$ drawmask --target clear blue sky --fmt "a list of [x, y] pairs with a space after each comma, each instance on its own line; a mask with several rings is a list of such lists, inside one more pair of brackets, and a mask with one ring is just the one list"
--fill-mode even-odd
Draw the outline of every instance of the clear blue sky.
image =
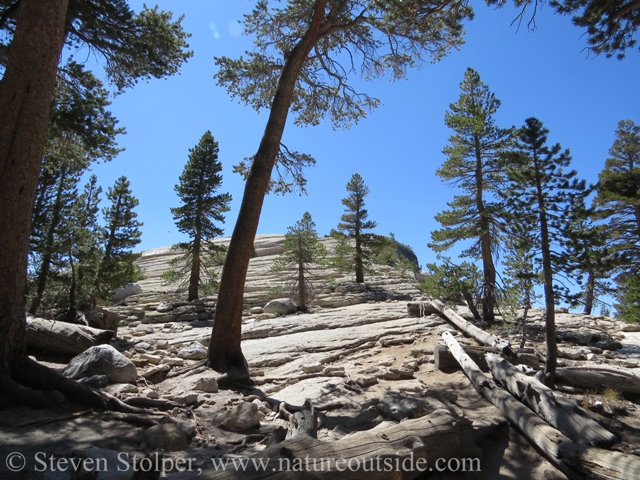
[[[378, 222], [377, 234], [393, 232], [398, 240], [413, 247], [422, 265], [435, 260], [435, 254], [427, 247], [431, 231], [439, 226], [433, 218], [457, 192], [443, 184], [434, 173], [445, 159], [441, 152], [451, 134], [442, 121], [449, 104], [458, 100], [460, 82], [467, 67], [475, 68], [503, 104], [496, 118], [501, 127], [521, 126], [527, 117], [536, 116], [550, 129], [550, 141], [571, 149], [574, 166], [582, 177], [595, 183], [613, 141], [616, 124], [620, 119], [631, 119], [640, 124], [640, 53], [631, 50], [624, 61], [588, 55], [583, 31], [573, 26], [569, 18], [558, 16], [545, 4], [537, 14], [535, 32], [509, 25], [517, 12], [511, 8], [495, 10], [477, 1], [475, 19], [467, 24], [466, 44], [437, 64], [427, 64], [408, 73], [408, 80], [391, 83], [385, 81], [365, 82], [356, 77], [351, 80], [361, 89], [381, 99], [383, 106], [348, 131], [333, 131], [329, 125], [298, 129], [290, 120], [282, 141], [291, 149], [306, 152], [317, 158], [317, 165], [307, 171], [308, 196], [268, 196], [265, 202], [258, 233], [283, 233], [309, 210], [322, 236], [336, 226], [344, 209], [340, 201], [346, 195], [345, 186], [353, 173], [360, 173], [371, 192], [366, 201], [371, 219]], [[213, 56], [236, 57], [252, 47], [251, 38], [242, 36], [237, 23], [255, 2], [222, 0], [195, 1], [160, 0], [159, 8], [184, 16], [184, 29], [194, 35], [188, 40], [194, 55], [176, 77], [140, 84], [114, 100], [111, 110], [128, 132], [118, 142], [126, 150], [111, 162], [92, 168], [105, 190], [121, 175], [126, 175], [139, 202], [138, 213], [144, 224], [140, 251], [183, 241], [168, 209], [179, 205], [174, 189], [188, 156], [188, 151], [208, 129], [219, 143], [224, 179], [222, 191], [232, 193], [233, 201], [225, 226], [225, 235], [231, 235], [243, 191], [243, 180], [231, 171], [234, 164], [256, 152], [268, 116], [231, 100], [212, 78], [216, 70]], [[142, 9], [142, 1], [131, 1], [134, 10]]]

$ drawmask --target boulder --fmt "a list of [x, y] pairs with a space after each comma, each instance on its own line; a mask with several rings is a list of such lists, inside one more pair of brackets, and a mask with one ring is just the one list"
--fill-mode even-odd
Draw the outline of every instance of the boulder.
[[181, 427], [182, 426], [172, 423], [167, 423], [165, 424], [161, 424], [151, 427], [144, 432], [144, 440], [149, 450], [156, 450], [160, 449], [166, 451], [176, 451], [185, 450], [188, 446], [188, 441], [187, 436]]
[[193, 342], [180, 349], [177, 355], [182, 359], [195, 360], [199, 360], [207, 358], [208, 353], [206, 348], [202, 344], [198, 342]]
[[288, 298], [278, 298], [271, 301], [267, 303], [263, 309], [264, 313], [284, 315], [295, 312], [297, 308], [296, 304], [292, 299]]
[[229, 431], [240, 432], [248, 429], [259, 424], [260, 418], [260, 414], [258, 405], [247, 402], [242, 402], [236, 406], [231, 410], [226, 412], [219, 417], [216, 421], [219, 427]]
[[131, 295], [141, 294], [143, 290], [138, 284], [130, 283], [124, 287], [116, 288], [114, 293], [113, 300], [118, 301], [122, 300]]
[[112, 383], [135, 383], [138, 376], [136, 367], [130, 360], [119, 352], [112, 345], [98, 345], [90, 348], [72, 359], [63, 371], [64, 375], [71, 378], [76, 379], [87, 377], [93, 375], [106, 375]]
[[194, 384], [193, 389], [207, 393], [218, 393], [218, 386], [216, 378], [212, 376], [208, 377], [203, 377], [198, 379]]

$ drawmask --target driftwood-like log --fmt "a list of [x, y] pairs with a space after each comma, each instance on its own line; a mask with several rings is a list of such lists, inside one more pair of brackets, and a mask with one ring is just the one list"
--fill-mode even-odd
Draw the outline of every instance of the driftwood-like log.
[[508, 341], [487, 332], [477, 327], [466, 320], [461, 316], [441, 302], [437, 300], [432, 300], [430, 303], [452, 323], [463, 332], [479, 341], [481, 343], [488, 346], [496, 347], [507, 356], [511, 357], [515, 356]]
[[424, 302], [416, 301], [407, 303], [407, 313], [409, 317], [423, 317], [435, 314], [441, 314], [430, 302], [422, 301]]
[[596, 446], [603, 446], [612, 444], [616, 439], [615, 435], [607, 430], [597, 422], [593, 414], [580, 407], [576, 401], [567, 398], [554, 391], [536, 379], [523, 374], [501, 357], [491, 353], [486, 353], [486, 360], [494, 379], [518, 399], [527, 405], [548, 423], [576, 442]]
[[460, 363], [465, 373], [474, 386], [483, 396], [497, 407], [546, 457], [570, 479], [627, 480], [633, 478], [640, 478], [640, 457], [634, 456], [577, 443], [549, 425], [507, 392], [493, 383], [473, 362], [450, 333], [445, 332], [443, 336], [447, 345]]
[[317, 438], [317, 415], [314, 407], [310, 399], [306, 399], [301, 410], [294, 413], [290, 419], [290, 426], [285, 439], [291, 439], [301, 437]]
[[[445, 344], [439, 343], [435, 345], [434, 354], [434, 365], [436, 369], [447, 372], [460, 370], [460, 366], [457, 360], [451, 353], [448, 347]], [[501, 351], [494, 347], [461, 345], [466, 354], [470, 356], [483, 372], [489, 371], [489, 368], [485, 359], [485, 353], [498, 353]]]
[[[304, 436], [287, 440], [265, 449], [247, 463], [246, 468], [234, 469], [230, 460], [226, 471], [204, 470], [197, 478], [204, 480], [232, 480], [285, 479], [360, 480], [364, 478], [368, 480], [409, 479], [419, 476], [421, 472], [435, 467], [437, 458], [449, 459], [477, 458], [475, 469], [480, 467], [481, 450], [475, 446], [471, 422], [463, 418], [459, 418], [447, 410], [442, 409], [420, 418], [407, 420], [399, 424], [384, 424], [368, 431], [352, 433], [334, 442], [327, 442]], [[193, 478], [193, 471], [171, 478], [184, 480]], [[267, 462], [266, 468], [260, 468], [259, 460]]]
[[31, 316], [27, 316], [26, 323], [26, 337], [27, 347], [57, 353], [76, 355], [83, 352], [92, 346], [109, 343], [115, 336], [115, 332], [106, 330], [101, 330], [85, 326], [35, 317]]
[[593, 366], [565, 367], [556, 369], [556, 381], [560, 383], [567, 383], [573, 386], [593, 390], [603, 390], [608, 388], [622, 393], [633, 394], [640, 394], [640, 377], [633, 371], [619, 367], [594, 365]]

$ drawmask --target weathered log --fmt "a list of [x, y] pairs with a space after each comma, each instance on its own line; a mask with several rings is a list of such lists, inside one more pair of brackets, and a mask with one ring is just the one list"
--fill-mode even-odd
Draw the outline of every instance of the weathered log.
[[92, 346], [109, 343], [115, 336], [115, 332], [107, 330], [101, 330], [80, 325], [57, 321], [44, 319], [27, 315], [26, 324], [26, 337], [27, 347], [57, 353], [76, 355], [83, 352]]
[[[460, 370], [460, 365], [456, 359], [451, 353], [448, 347], [445, 344], [437, 343], [434, 349], [434, 364], [436, 369], [447, 372]], [[479, 367], [484, 371], [489, 371], [489, 368], [485, 359], [485, 354], [490, 352], [499, 354], [500, 350], [494, 347], [461, 345], [466, 354], [470, 356]]]
[[477, 327], [466, 320], [461, 316], [441, 302], [437, 300], [432, 300], [430, 303], [454, 325], [463, 332], [477, 340], [484, 345], [496, 347], [505, 355], [511, 357], [515, 356], [508, 341], [487, 332]]
[[310, 399], [306, 399], [301, 409], [293, 414], [290, 419], [290, 426], [285, 439], [293, 439], [299, 437], [304, 437], [317, 438], [317, 416], [313, 405]]
[[597, 422], [593, 414], [580, 407], [576, 401], [567, 398], [554, 391], [533, 377], [528, 376], [520, 372], [500, 356], [490, 353], [486, 353], [486, 361], [494, 378], [515, 397], [527, 405], [548, 423], [576, 442], [596, 446], [603, 446], [612, 444], [616, 439], [615, 435], [607, 430]]
[[640, 376], [631, 370], [619, 367], [595, 365], [591, 366], [565, 367], [556, 369], [556, 381], [560, 383], [567, 383], [573, 386], [593, 390], [603, 390], [608, 388], [622, 393], [633, 394], [640, 394]]
[[423, 301], [416, 301], [407, 303], [407, 313], [409, 317], [423, 317], [435, 314], [438, 315], [441, 313], [429, 302]]
[[[440, 409], [427, 416], [405, 421], [399, 424], [384, 424], [371, 430], [350, 434], [334, 442], [326, 442], [305, 436], [287, 440], [265, 449], [247, 463], [245, 468], [234, 469], [230, 460], [226, 471], [211, 469], [203, 471], [197, 478], [205, 480], [254, 480], [267, 478], [276, 479], [357, 479], [368, 478], [366, 480], [411, 479], [434, 467], [438, 458], [475, 459], [475, 468], [479, 469], [481, 452], [475, 445], [470, 421], [456, 416], [447, 410]], [[186, 472], [173, 478], [178, 479], [193, 479], [193, 472]], [[259, 459], [264, 462], [265, 468], [260, 468]]]
[[640, 461], [639, 457], [577, 443], [549, 425], [525, 406], [490, 380], [473, 362], [450, 333], [445, 332], [443, 336], [447, 345], [460, 363], [465, 373], [474, 386], [483, 396], [497, 407], [529, 440], [536, 445], [546, 458], [571, 479], [625, 480], [633, 478], [640, 478]]

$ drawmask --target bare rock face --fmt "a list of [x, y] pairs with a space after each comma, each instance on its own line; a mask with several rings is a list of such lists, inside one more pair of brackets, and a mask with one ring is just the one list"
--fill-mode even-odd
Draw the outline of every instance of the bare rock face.
[[114, 293], [113, 299], [116, 301], [122, 300], [131, 295], [141, 294], [144, 290], [137, 284], [131, 283], [124, 286], [126, 287], [117, 288]]
[[146, 430], [144, 434], [144, 440], [147, 446], [151, 450], [156, 450], [160, 449], [166, 451], [176, 451], [185, 450], [188, 446], [187, 436], [181, 426], [173, 423], [166, 423], [153, 426]]
[[137, 370], [134, 364], [127, 358], [110, 345], [98, 345], [90, 348], [72, 359], [62, 373], [67, 376], [74, 379], [78, 379], [94, 375], [106, 375], [112, 383], [130, 383], [135, 384], [138, 376]]

